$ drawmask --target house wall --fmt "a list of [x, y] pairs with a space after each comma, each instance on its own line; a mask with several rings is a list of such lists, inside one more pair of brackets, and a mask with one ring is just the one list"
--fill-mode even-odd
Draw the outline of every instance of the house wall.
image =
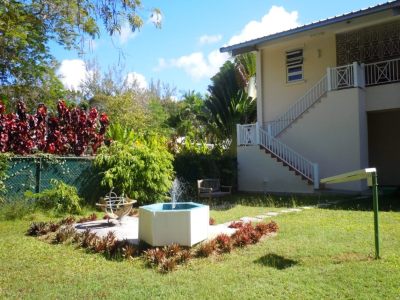
[[400, 82], [397, 83], [389, 84], [367, 87], [366, 90], [366, 102], [367, 108], [366, 106], [367, 111], [376, 111], [400, 108]]
[[[258, 62], [262, 64], [262, 94], [263, 100], [262, 104], [263, 114], [263, 122], [271, 121], [286, 111], [290, 105], [294, 103], [302, 96], [317, 82], [326, 74], [327, 67], [336, 66], [336, 49], [335, 34], [328, 32], [323, 33], [317, 33], [305, 36], [289, 41], [280, 43], [263, 49]], [[304, 80], [296, 83], [287, 83], [286, 72], [286, 51], [301, 48], [302, 48], [304, 60], [303, 66], [304, 74]]]
[[289, 171], [288, 167], [283, 167], [282, 163], [278, 162], [258, 147], [258, 146], [237, 147], [238, 169], [238, 188], [240, 191], [259, 192], [274, 192], [297, 193], [313, 193], [313, 186], [302, 180], [300, 176], [296, 176], [293, 172]]
[[[339, 174], [364, 168], [368, 166], [368, 147], [367, 124], [365, 105], [365, 93], [364, 89], [354, 88], [330, 92], [318, 102], [313, 107], [281, 134], [279, 138], [286, 144], [313, 162], [318, 163], [320, 172], [320, 178], [330, 177]], [[337, 184], [328, 186], [328, 188], [359, 191], [367, 188], [364, 182], [356, 181], [351, 183]]]

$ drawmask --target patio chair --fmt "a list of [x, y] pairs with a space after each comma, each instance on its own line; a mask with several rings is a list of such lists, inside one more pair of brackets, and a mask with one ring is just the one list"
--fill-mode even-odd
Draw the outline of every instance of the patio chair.
[[226, 196], [231, 194], [232, 186], [225, 186], [220, 184], [220, 180], [218, 179], [199, 179], [201, 180], [197, 180], [198, 194], [198, 198], [207, 198], [210, 200], [215, 197], [219, 197]]

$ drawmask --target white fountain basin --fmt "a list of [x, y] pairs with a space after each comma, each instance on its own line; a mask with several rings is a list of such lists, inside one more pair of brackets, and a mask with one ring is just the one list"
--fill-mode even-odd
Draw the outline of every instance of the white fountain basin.
[[139, 207], [139, 239], [153, 246], [162, 246], [176, 243], [183, 246], [192, 246], [208, 238], [209, 216], [209, 206], [191, 202], [178, 202], [172, 210], [173, 203], [160, 203]]

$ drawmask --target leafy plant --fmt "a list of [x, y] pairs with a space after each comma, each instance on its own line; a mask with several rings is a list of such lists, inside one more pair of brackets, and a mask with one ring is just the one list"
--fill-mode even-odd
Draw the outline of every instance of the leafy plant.
[[44, 231], [45, 233], [46, 224], [47, 226], [46, 222], [35, 222], [31, 223], [28, 229], [26, 234], [30, 236], [38, 236], [43, 234]]
[[175, 258], [174, 257], [170, 257], [162, 260], [158, 267], [159, 272], [163, 273], [167, 273], [172, 271], [176, 269], [177, 265], [177, 262]]
[[152, 136], [147, 138], [137, 139], [134, 143], [127, 145], [118, 142], [114, 142], [108, 147], [102, 147], [99, 152], [94, 161], [94, 165], [99, 171], [102, 178], [101, 184], [110, 189], [114, 187], [119, 194], [124, 194], [131, 198], [138, 200], [139, 204], [150, 203], [165, 200], [165, 196], [172, 184], [173, 172], [172, 162], [173, 156], [167, 151], [165, 140], [156, 136]]
[[215, 225], [216, 224], [216, 220], [214, 218], [210, 217], [209, 220], [209, 225]]
[[223, 253], [229, 253], [231, 252], [233, 247], [231, 239], [227, 234], [219, 234], [215, 239], [215, 240], [217, 246], [218, 252]]
[[25, 197], [29, 199], [35, 199], [35, 205], [40, 208], [46, 210], [50, 209], [54, 209], [58, 213], [71, 213], [78, 214], [81, 210], [80, 204], [82, 200], [78, 195], [76, 188], [58, 180], [52, 179], [51, 183], [53, 187], [51, 189], [47, 189], [39, 193], [34, 193], [28, 190], [25, 194]]
[[70, 240], [75, 236], [76, 232], [75, 228], [73, 226], [69, 225], [65, 226], [63, 226], [58, 229], [55, 236], [54, 242], [57, 243], [64, 243], [69, 240]]
[[217, 245], [215, 240], [210, 240], [212, 241], [207, 241], [200, 244], [197, 249], [196, 254], [197, 257], [208, 257], [214, 253], [217, 248]]
[[144, 252], [144, 258], [147, 265], [152, 267], [154, 266], [158, 266], [165, 258], [165, 253], [162, 249], [158, 248], [152, 248], [145, 251]]
[[0, 152], [11, 152], [22, 155], [30, 154], [37, 150], [52, 154], [57, 154], [61, 155], [72, 154], [79, 156], [85, 153], [90, 148], [94, 154], [104, 141], [104, 137], [109, 121], [107, 115], [103, 113], [99, 116], [97, 111], [94, 107], [88, 112], [76, 107], [68, 108], [65, 102], [60, 100], [57, 105], [57, 116], [48, 115], [47, 108], [44, 104], [39, 104], [35, 114], [28, 114], [25, 103], [20, 100], [17, 104], [16, 113], [5, 114], [5, 108], [4, 104], [0, 102]]
[[92, 214], [86, 217], [83, 217], [79, 219], [77, 223], [83, 223], [91, 221], [96, 221], [97, 219], [97, 215], [94, 213], [92, 213]]
[[244, 226], [244, 223], [241, 221], [234, 221], [230, 223], [228, 227], [230, 228], [234, 228], [235, 229], [240, 228]]

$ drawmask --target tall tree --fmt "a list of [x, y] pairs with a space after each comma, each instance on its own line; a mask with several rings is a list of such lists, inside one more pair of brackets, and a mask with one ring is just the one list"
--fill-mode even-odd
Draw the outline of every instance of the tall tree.
[[[4, 90], [16, 86], [21, 93], [26, 87], [40, 87], [54, 72], [55, 66], [54, 59], [50, 53], [48, 43], [53, 40], [68, 49], [74, 48], [82, 50], [85, 38], [97, 38], [100, 34], [100, 26], [98, 22], [103, 23], [105, 30], [111, 35], [119, 32], [124, 24], [128, 23], [133, 31], [143, 26], [143, 20], [139, 13], [144, 10], [140, 0], [18, 0], [0, 0], [0, 94], [4, 94]], [[159, 9], [153, 9], [153, 20], [156, 26], [160, 26]]]
[[243, 123], [254, 122], [256, 115], [256, 100], [248, 96], [245, 90], [245, 82], [242, 78], [240, 73], [232, 62], [228, 61], [220, 68], [220, 71], [211, 79], [212, 83], [208, 88], [210, 94], [205, 104], [205, 112], [208, 117], [209, 126], [218, 140], [226, 146], [229, 147], [232, 154], [236, 154], [236, 124]]

